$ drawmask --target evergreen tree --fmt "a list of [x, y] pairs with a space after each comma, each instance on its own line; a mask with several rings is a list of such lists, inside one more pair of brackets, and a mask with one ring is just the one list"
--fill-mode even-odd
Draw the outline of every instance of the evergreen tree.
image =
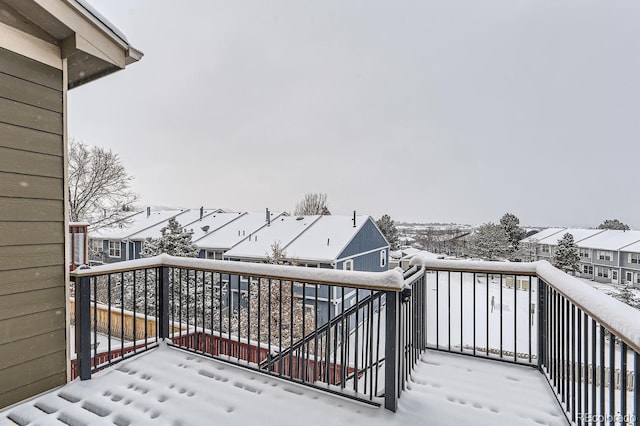
[[552, 264], [557, 268], [567, 273], [573, 273], [579, 271], [579, 265], [580, 259], [577, 246], [574, 241], [573, 235], [569, 233], [565, 233], [558, 243], [552, 259]]
[[[224, 296], [226, 292], [226, 284], [221, 284], [219, 275], [213, 274], [206, 274], [200, 271], [180, 270], [170, 278], [170, 303], [173, 307], [172, 315], [173, 321], [215, 329], [219, 329], [219, 310], [220, 290]], [[151, 257], [164, 253], [175, 256], [186, 257], [198, 257], [199, 250], [192, 241], [193, 232], [183, 228], [175, 218], [171, 218], [166, 226], [161, 229], [161, 237], [147, 239], [142, 245], [141, 257]], [[144, 280], [140, 279], [136, 285], [136, 309], [143, 307], [145, 293]], [[147, 297], [147, 306], [155, 301], [155, 287], [147, 285], [146, 291]], [[204, 307], [204, 324], [202, 312]], [[223, 326], [228, 323], [224, 320]]]
[[399, 247], [398, 231], [396, 227], [394, 222], [389, 215], [385, 214], [376, 222], [378, 227], [385, 237], [388, 242], [390, 246], [390, 250], [397, 250]]
[[193, 232], [183, 228], [175, 218], [171, 218], [166, 226], [161, 229], [161, 237], [147, 239], [143, 244], [141, 253], [141, 257], [150, 257], [164, 253], [175, 256], [186, 257], [198, 257], [199, 250], [192, 241]]
[[517, 256], [520, 240], [524, 238], [525, 232], [519, 225], [520, 221], [515, 215], [510, 213], [506, 213], [500, 220], [500, 226], [503, 228], [507, 235], [510, 248], [510, 258], [512, 259]]
[[468, 246], [469, 256], [479, 258], [485, 260], [502, 260], [508, 258], [512, 252], [508, 236], [503, 227], [499, 225], [491, 223], [481, 225], [469, 239]]
[[599, 229], [620, 230], [630, 230], [629, 226], [621, 222], [617, 219], [610, 219], [612, 220], [607, 219], [601, 224], [596, 228]]
[[632, 292], [633, 286], [631, 285], [624, 285], [619, 293], [612, 292], [608, 293], [611, 296], [622, 302], [627, 304], [637, 309], [640, 309], [640, 302], [636, 297], [633, 291]]

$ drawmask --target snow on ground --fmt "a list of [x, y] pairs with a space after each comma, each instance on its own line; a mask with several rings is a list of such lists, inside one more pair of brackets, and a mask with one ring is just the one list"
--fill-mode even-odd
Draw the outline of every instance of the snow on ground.
[[543, 376], [532, 368], [431, 351], [425, 351], [400, 399], [397, 413], [351, 400], [161, 345], [161, 347], [132, 358], [98, 374], [88, 381], [76, 380], [61, 388], [0, 412], [0, 425], [44, 425], [65, 423], [75, 425], [162, 425], [257, 424], [276, 425], [299, 424], [436, 425], [472, 424], [477, 425], [562, 425], [567, 423]]

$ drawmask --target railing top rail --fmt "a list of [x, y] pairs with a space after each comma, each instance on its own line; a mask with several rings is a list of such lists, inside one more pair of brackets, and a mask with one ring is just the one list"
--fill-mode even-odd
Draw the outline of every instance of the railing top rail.
[[606, 328], [614, 333], [635, 351], [640, 353], [640, 311], [612, 297], [604, 297], [603, 293], [584, 282], [559, 270], [546, 261], [528, 262], [491, 262], [431, 259], [417, 256], [411, 261], [411, 265], [419, 265], [426, 269], [451, 271], [455, 272], [498, 273], [509, 275], [526, 275], [537, 276], [563, 296]]
[[459, 260], [454, 260], [432, 259], [418, 255], [410, 260], [410, 266], [421, 266], [427, 269], [441, 269], [458, 272], [475, 272], [517, 275], [536, 275], [538, 262], [497, 262], [481, 261]]
[[169, 267], [189, 269], [210, 272], [226, 273], [249, 276], [259, 278], [267, 278], [317, 284], [335, 285], [353, 288], [388, 291], [401, 291], [404, 287], [404, 281], [402, 273], [396, 270], [381, 272], [348, 271], [318, 268], [309, 268], [296, 266], [255, 263], [179, 257], [163, 254], [153, 257], [121, 262], [89, 268], [79, 268], [70, 273], [72, 277], [94, 276], [160, 267]]

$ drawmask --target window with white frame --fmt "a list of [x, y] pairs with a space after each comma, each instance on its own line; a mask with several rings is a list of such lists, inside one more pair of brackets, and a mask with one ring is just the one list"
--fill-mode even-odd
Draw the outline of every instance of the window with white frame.
[[597, 253], [597, 258], [600, 260], [611, 261], [613, 256], [611, 251], [605, 251], [599, 250]]
[[640, 273], [635, 273], [635, 282], [636, 284], [640, 284]]
[[89, 245], [90, 253], [94, 254], [98, 254], [103, 252], [103, 241], [101, 240], [95, 240], [93, 239], [89, 241]]
[[591, 257], [590, 252], [591, 251], [587, 248], [580, 248], [579, 251], [579, 256], [582, 258], [589, 258]]
[[598, 277], [607, 278], [609, 277], [609, 269], [605, 268], [596, 268], [597, 274]]
[[380, 267], [386, 267], [387, 263], [387, 259], [386, 250], [381, 250], [380, 253]]
[[121, 257], [121, 242], [119, 241], [109, 241], [109, 256], [112, 257]]
[[628, 256], [628, 263], [635, 264], [640, 264], [640, 253], [629, 253]]
[[351, 259], [344, 261], [343, 265], [343, 269], [345, 270], [352, 271], [353, 269], [353, 260]]
[[631, 283], [633, 279], [633, 273], [631, 272], [626, 272], [626, 281], [629, 283]]
[[548, 245], [540, 245], [540, 249], [541, 253], [549, 254], [550, 252], [550, 246]]
[[593, 275], [593, 266], [591, 265], [583, 265], [583, 272], [584, 274], [588, 274]]

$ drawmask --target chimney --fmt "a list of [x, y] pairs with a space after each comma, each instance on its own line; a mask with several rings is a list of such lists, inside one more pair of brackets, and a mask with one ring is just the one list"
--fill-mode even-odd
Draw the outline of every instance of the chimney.
[[266, 217], [267, 225], [270, 226], [270, 213], [268, 208], [266, 208]]
[[328, 237], [327, 242], [327, 246], [331, 245], [330, 244], [330, 240]]
[[204, 209], [202, 205], [200, 208], [200, 220], [202, 220], [204, 212]]
[[151, 207], [147, 207], [147, 217], [150, 217], [151, 211]]
[[356, 212], [354, 209], [353, 216], [353, 226], [355, 229], [356, 225]]

